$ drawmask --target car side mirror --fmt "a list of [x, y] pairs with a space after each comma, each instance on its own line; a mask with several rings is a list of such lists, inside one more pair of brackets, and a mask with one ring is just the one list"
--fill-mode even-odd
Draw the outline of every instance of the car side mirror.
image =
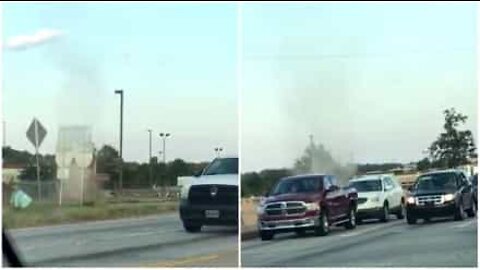
[[202, 174], [203, 170], [201, 170], [197, 172], [194, 174], [194, 177], [200, 177]]
[[339, 188], [337, 186], [331, 185], [330, 187], [325, 190], [328, 192], [332, 192], [337, 190]]

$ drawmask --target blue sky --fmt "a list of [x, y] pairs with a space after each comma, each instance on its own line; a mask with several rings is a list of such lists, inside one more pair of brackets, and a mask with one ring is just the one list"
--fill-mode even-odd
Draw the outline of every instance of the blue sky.
[[[41, 151], [54, 152], [58, 126], [79, 123], [92, 125], [95, 144], [118, 144], [118, 98], [113, 93], [114, 89], [125, 88], [125, 112], [124, 155], [127, 160], [146, 160], [148, 152], [147, 128], [153, 128], [155, 132], [168, 131], [174, 134], [167, 144], [167, 158], [178, 157], [188, 160], [207, 160], [214, 156], [213, 148], [221, 144], [229, 154], [236, 154], [238, 142], [237, 42], [241, 42], [242, 104], [242, 171], [257, 170], [269, 167], [289, 167], [301, 153], [311, 134], [340, 160], [360, 162], [406, 162], [418, 159], [442, 129], [442, 110], [451, 106], [470, 117], [465, 128], [472, 129], [477, 139], [476, 38], [476, 4], [468, 3], [395, 3], [309, 3], [271, 4], [243, 3], [241, 40], [237, 40], [237, 7], [236, 3], [218, 4], [10, 4], [3, 4], [3, 43], [19, 35], [31, 35], [42, 29], [51, 29], [63, 32], [62, 37], [22, 50], [3, 49], [3, 113], [7, 126], [7, 143], [16, 148], [32, 150], [24, 135], [33, 116], [37, 116], [49, 131]], [[154, 137], [154, 152], [161, 150], [160, 138]]]
[[443, 123], [442, 111], [452, 106], [469, 117], [466, 127], [472, 130], [477, 139], [476, 22], [476, 4], [438, 4], [316, 3], [312, 4], [244, 4], [243, 9], [243, 54], [242, 127], [242, 171], [291, 166], [295, 158], [299, 156], [308, 142], [308, 135], [313, 133], [315, 141], [322, 143], [341, 161], [370, 162], [407, 162], [422, 159], [424, 151], [441, 131]]
[[[107, 144], [118, 145], [119, 98], [113, 94], [114, 89], [125, 89], [124, 156], [127, 160], [146, 160], [148, 155], [148, 137], [147, 128], [152, 128], [157, 135], [161, 130], [171, 132], [172, 136], [167, 145], [167, 158], [179, 157], [188, 160], [210, 160], [214, 155], [213, 147], [223, 146], [227, 154], [236, 154], [238, 141], [236, 70], [237, 46], [236, 31], [236, 4], [70, 4], [3, 4], [3, 43], [18, 35], [31, 35], [42, 29], [53, 29], [62, 31], [63, 35], [59, 38], [22, 50], [3, 49], [3, 116], [7, 126], [7, 144], [16, 148], [32, 150], [24, 135], [33, 116], [37, 116], [49, 132], [40, 151], [50, 153], [54, 151], [59, 125], [84, 124], [92, 126], [95, 145]], [[153, 142], [154, 155], [161, 149], [161, 139], [155, 135]]]

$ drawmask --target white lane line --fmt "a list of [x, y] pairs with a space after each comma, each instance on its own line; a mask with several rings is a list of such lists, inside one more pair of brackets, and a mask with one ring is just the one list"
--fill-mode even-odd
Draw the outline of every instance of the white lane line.
[[463, 228], [473, 224], [478, 220], [476, 219], [474, 219], [468, 222], [464, 222], [460, 224], [450, 227], [452, 228]]
[[389, 224], [386, 224], [382, 225], [378, 225], [367, 229], [361, 230], [357, 230], [353, 232], [343, 233], [345, 234], [340, 234], [337, 236], [344, 237], [351, 237], [359, 235], [373, 231], [385, 229], [385, 228], [390, 227]]
[[20, 248], [21, 251], [29, 251], [37, 249], [51, 248], [55, 246], [68, 244], [69, 242], [75, 246], [79, 246], [87, 244], [91, 242], [105, 241], [109, 241], [118, 239], [122, 238], [135, 237], [145, 235], [154, 235], [169, 234], [178, 231], [176, 228], [175, 230], [165, 231], [154, 231], [138, 232], [122, 235], [116, 235], [112, 237], [97, 237], [93, 239], [86, 239], [76, 240], [70, 239], [66, 241], [68, 242], [62, 241], [56, 241], [47, 243], [43, 245], [34, 245]]

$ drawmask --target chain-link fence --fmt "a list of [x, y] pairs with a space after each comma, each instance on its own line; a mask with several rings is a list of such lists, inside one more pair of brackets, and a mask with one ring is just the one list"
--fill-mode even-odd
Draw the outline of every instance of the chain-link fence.
[[[51, 202], [53, 203], [58, 201], [59, 184], [59, 180], [52, 180], [48, 181], [41, 181], [40, 185], [41, 199], [42, 202]], [[36, 180], [25, 180], [18, 182], [14, 183], [12, 188], [7, 190], [13, 191], [15, 187], [16, 188], [20, 189], [31, 197], [33, 201], [39, 201], [38, 190], [38, 184]], [[7, 192], [11, 194], [5, 194], [9, 200], [12, 192]]]

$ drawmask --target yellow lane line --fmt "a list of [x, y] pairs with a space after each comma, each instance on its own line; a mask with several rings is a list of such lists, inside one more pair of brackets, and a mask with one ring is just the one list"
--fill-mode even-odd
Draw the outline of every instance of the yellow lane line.
[[185, 257], [177, 259], [171, 260], [166, 260], [153, 263], [145, 265], [144, 267], [179, 267], [191, 265], [195, 263], [196, 264], [203, 262], [213, 261], [214, 260], [219, 258], [223, 255], [230, 253], [231, 252], [226, 252], [222, 253], [214, 253], [206, 255], [195, 256]]

